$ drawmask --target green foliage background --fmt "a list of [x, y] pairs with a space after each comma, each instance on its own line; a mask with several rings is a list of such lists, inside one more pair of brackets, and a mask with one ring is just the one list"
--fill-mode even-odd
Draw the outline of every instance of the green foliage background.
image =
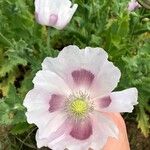
[[51, 28], [49, 29], [36, 23], [34, 16], [34, 1], [30, 0], [0, 0], [0, 79], [0, 149], [12, 150], [31, 149], [36, 149], [34, 138], [36, 128], [34, 125], [30, 125], [26, 122], [25, 111], [26, 111], [22, 104], [25, 94], [33, 87], [32, 80], [36, 73], [41, 67], [41, 63], [46, 56], [56, 57], [59, 51], [64, 47], [71, 44], [75, 44], [82, 48], [87, 46], [104, 48], [109, 53], [109, 58], [115, 65], [119, 67], [122, 73], [122, 77], [117, 90], [120, 90], [134, 86], [138, 88], [139, 94], [139, 103], [132, 114], [123, 115], [132, 121], [137, 121], [138, 127], [145, 136], [148, 136], [150, 131], [150, 122], [149, 118], [150, 110], [150, 32], [150, 11], [143, 7], [133, 12], [128, 12], [127, 8], [128, 0], [75, 0], [75, 2], [79, 4], [79, 6], [70, 24], [62, 31]]

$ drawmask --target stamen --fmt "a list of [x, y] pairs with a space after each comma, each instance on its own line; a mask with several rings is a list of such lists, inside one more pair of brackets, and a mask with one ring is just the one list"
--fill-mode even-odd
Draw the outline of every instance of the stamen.
[[73, 93], [75, 94], [69, 96], [68, 99], [68, 101], [66, 101], [66, 105], [65, 109], [69, 116], [74, 119], [76, 120], [80, 120], [88, 117], [90, 112], [93, 110], [93, 103], [91, 103], [89, 95], [86, 92], [84, 95], [84, 93], [80, 91], [76, 93]]

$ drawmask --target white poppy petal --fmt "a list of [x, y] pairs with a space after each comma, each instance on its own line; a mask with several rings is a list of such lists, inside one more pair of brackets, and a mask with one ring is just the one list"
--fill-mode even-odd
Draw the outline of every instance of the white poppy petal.
[[50, 102], [52, 98], [52, 95], [46, 91], [42, 89], [34, 89], [30, 91], [29, 91], [25, 98], [23, 105], [27, 108], [27, 110], [26, 114], [28, 123], [33, 123], [37, 125], [39, 127], [43, 127], [52, 117], [53, 119], [54, 113], [49, 112], [50, 106], [51, 108]]
[[70, 123], [68, 123], [67, 119], [55, 132], [51, 132], [49, 135], [49, 129], [47, 133], [48, 133], [48, 136], [44, 137], [43, 134], [43, 130], [45, 133], [45, 128], [40, 129], [37, 131], [36, 138], [37, 144], [39, 148], [43, 147], [44, 146], [48, 147], [54, 150], [57, 149], [55, 150], [59, 149], [58, 150], [61, 148], [61, 149], [65, 149], [66, 147], [66, 142], [68, 142], [68, 140], [66, 140], [67, 135], [70, 131], [71, 130], [71, 126]]
[[44, 70], [40, 71], [38, 71], [34, 79], [33, 78], [34, 87], [37, 88], [39, 87], [48, 91], [52, 93], [54, 93], [58, 91], [58, 92], [60, 91], [65, 94], [67, 95], [71, 93], [69, 92], [71, 92], [69, 87], [67, 85], [62, 78], [55, 73], [47, 70], [42, 71]]
[[45, 110], [45, 111], [49, 109], [49, 100], [51, 96], [51, 94], [46, 91], [42, 89], [33, 89], [29, 91], [26, 96], [24, 100], [23, 105], [29, 110], [27, 111], [40, 110]]
[[46, 58], [42, 64], [42, 68], [45, 70], [50, 70], [56, 73], [60, 76], [68, 83], [70, 88], [75, 90], [76, 89], [78, 90], [79, 88], [88, 89], [91, 85], [96, 77], [96, 76], [103, 67], [103, 65], [107, 60], [108, 56], [106, 52], [103, 49], [99, 48], [92, 48], [88, 47], [82, 50], [80, 50], [77, 46], [71, 45], [66, 47], [59, 53], [59, 54], [57, 58]]
[[97, 48], [99, 47], [95, 48], [87, 47], [84, 49], [83, 48], [84, 52], [84, 53], [86, 61], [86, 65], [88, 65], [90, 69], [94, 71], [91, 72], [95, 72], [96, 75], [100, 70], [105, 62], [106, 60], [107, 62], [108, 56], [107, 52], [102, 49], [103, 48]]
[[106, 61], [103, 65], [96, 78], [94, 81], [92, 86], [90, 90], [91, 94], [93, 98], [96, 97], [106, 95], [112, 92], [117, 85], [119, 81], [121, 74], [120, 70], [111, 63], [112, 62]]
[[108, 138], [109, 137], [113, 137], [117, 139], [119, 134], [119, 131], [117, 127], [111, 119], [112, 118], [110, 118], [104, 114], [103, 114], [99, 112], [95, 111], [94, 113], [95, 123], [94, 122], [95, 126], [93, 129], [93, 139], [90, 141], [92, 141], [90, 147], [91, 148], [95, 150], [95, 148], [97, 148], [102, 149], [106, 143]]
[[[41, 137], [40, 133], [41, 134], [43, 130], [43, 128], [41, 132], [40, 130], [42, 129], [38, 129], [37, 133], [36, 134], [36, 139], [38, 148], [44, 147], [44, 146], [54, 149], [59, 149], [60, 147], [60, 145], [58, 143], [63, 140], [66, 136], [66, 132], [67, 134], [70, 130], [70, 126], [69, 125], [64, 123], [57, 131], [53, 132], [50, 134], [49, 135], [49, 136], [45, 138], [41, 138]], [[63, 150], [63, 146], [65, 150], [65, 145], [62, 145], [61, 143], [61, 147]]]
[[64, 27], [65, 29], [65, 27], [71, 20], [73, 16], [77, 9], [78, 5], [76, 4], [75, 4], [69, 9], [65, 9], [63, 13], [61, 11], [59, 14], [59, 18], [60, 18], [62, 19], [58, 19], [57, 23], [52, 27], [55, 27], [57, 29], [62, 30]]
[[[75, 46], [69, 46], [65, 48], [64, 48], [58, 57], [59, 61], [60, 61], [66, 65], [66, 70], [68, 70], [68, 73], [64, 75], [66, 79], [64, 80], [66, 80], [73, 85], [74, 85], [72, 88], [75, 89], [75, 88], [79, 89], [80, 88], [75, 86], [74, 84], [75, 79], [72, 77], [72, 73], [82, 71], [87, 72], [93, 76], [84, 77], [86, 78], [84, 79], [90, 79], [87, 83], [91, 83], [93, 84], [89, 91], [93, 96], [97, 96], [110, 93], [117, 85], [121, 75], [120, 70], [107, 60], [108, 59], [108, 55], [107, 54], [103, 49], [97, 48], [92, 48], [88, 47], [82, 50], [79, 50], [79, 48]], [[89, 89], [89, 84], [86, 87], [82, 84], [86, 90]], [[81, 77], [81, 81], [86, 81], [84, 80], [82, 80], [83, 78], [82, 79]], [[83, 83], [85, 83], [84, 82], [80, 82]]]
[[83, 69], [91, 71], [93, 74], [97, 74], [100, 70], [106, 60], [107, 60], [108, 56], [106, 52], [101, 48], [94, 48], [86, 47], [85, 49], [81, 49], [81, 51], [77, 46], [73, 45], [72, 45], [65, 47], [60, 53], [58, 56], [58, 60], [59, 58], [61, 62], [65, 62], [64, 63], [67, 67], [73, 67], [74, 70], [79, 69]]
[[80, 49], [76, 46], [71, 45], [66, 47], [59, 53], [59, 54], [57, 58], [53, 58], [49, 57], [45, 58], [42, 64], [42, 69], [45, 70], [49, 70], [56, 73], [62, 77], [62, 76], [65, 77], [65, 75], [69, 73], [68, 71], [71, 69], [75, 68], [79, 68], [79, 64], [80, 64], [78, 60], [78, 59], [82, 59], [78, 57], [82, 57], [80, 55]]
[[[57, 74], [66, 82], [71, 89], [74, 89], [75, 86], [72, 78], [71, 74], [75, 68], [77, 70], [80, 66], [80, 61], [77, 60], [79, 59], [82, 60], [82, 58], [79, 58], [83, 55], [80, 55], [80, 49], [76, 46], [68, 46], [62, 50], [59, 54], [58, 57], [53, 59], [54, 58], [47, 58], [43, 61], [42, 66], [43, 69], [45, 70], [49, 70], [56, 73]], [[78, 59], [76, 59], [77, 57]]]
[[[64, 103], [65, 98], [64, 96], [57, 94], [54, 93], [54, 94], [49, 93], [46, 91], [42, 89], [34, 89], [30, 91], [29, 91], [24, 100], [23, 104], [27, 109], [28, 112], [26, 112], [27, 119], [29, 123], [34, 123], [38, 126], [44, 126], [44, 122], [45, 124], [53, 116], [52, 112], [58, 111], [64, 109], [64, 107], [65, 101]], [[38, 118], [41, 117], [43, 118]]]
[[[95, 100], [99, 103], [97, 103], [99, 106], [99, 110], [103, 111], [114, 112], [132, 112], [133, 110], [133, 106], [139, 103], [137, 102], [138, 92], [136, 88], [130, 88], [122, 91], [117, 92], [113, 92], [108, 96], [106, 97], [108, 98], [102, 98]], [[102, 107], [101, 103], [103, 103], [100, 101], [108, 101], [105, 103], [109, 103], [109, 105], [105, 107]]]
[[[60, 75], [65, 72], [67, 75], [67, 71], [70, 70], [74, 70], [81, 69], [90, 70], [92, 73], [97, 74], [100, 70], [100, 69], [103, 65], [104, 64], [108, 57], [107, 53], [102, 49], [100, 48], [92, 48], [88, 47], [82, 50], [80, 50], [77, 46], [73, 45], [72, 45], [65, 47], [59, 54], [57, 58], [54, 58], [48, 57], [44, 60], [42, 64], [42, 68], [45, 70], [49, 70], [54, 71], [54, 72], [59, 74]], [[60, 66], [61, 63], [61, 68]]]
[[[117, 138], [118, 136], [118, 130], [114, 123], [107, 116], [103, 115], [99, 112], [96, 112], [94, 113], [95, 117], [95, 124], [96, 124], [93, 131], [92, 135], [89, 139], [85, 140], [76, 140], [75, 138], [69, 137], [68, 136], [63, 134], [57, 138], [53, 141], [50, 141], [52, 140], [48, 138], [47, 143], [44, 145], [42, 146], [47, 146], [52, 149], [54, 150], [58, 150], [65, 149], [65, 148], [73, 150], [78, 149], [80, 150], [87, 149], [91, 148], [95, 150], [100, 149], [102, 149], [105, 144], [106, 144], [108, 137], [113, 137]], [[39, 142], [41, 139], [41, 142], [45, 142], [44, 139], [39, 138]]]
[[48, 145], [48, 140], [50, 140], [46, 138], [40, 139], [39, 138], [39, 128], [36, 133], [36, 137], [37, 147], [40, 148], [45, 147], [43, 146], [47, 147]]
[[35, 110], [37, 111], [28, 111], [24, 114], [26, 114], [28, 123], [32, 124], [32, 123], [36, 124], [39, 128], [43, 128], [51, 119], [53, 119], [56, 114], [56, 112], [51, 113], [47, 110], [48, 111]]
[[50, 57], [46, 57], [42, 63], [42, 70], [49, 70], [53, 72], [57, 73], [59, 67], [59, 71], [61, 68], [59, 65], [59, 63], [57, 57], [55, 58]]
[[67, 115], [66, 114], [61, 112], [59, 112], [55, 113], [55, 115], [51, 120], [50, 119], [48, 123], [47, 121], [47, 123], [44, 128], [45, 129], [41, 128], [43, 129], [38, 131], [41, 133], [39, 133], [39, 137], [42, 138], [48, 138], [52, 133], [57, 131], [63, 124], [67, 124], [65, 123], [67, 119]]
[[57, 140], [54, 141], [56, 142], [50, 143], [49, 142], [48, 147], [54, 150], [60, 150], [64, 149], [62, 150], [66, 149], [71, 150], [77, 150], [75, 149], [81, 150], [88, 149], [91, 141], [87, 140], [79, 141], [72, 138], [73, 137], [68, 137], [67, 135], [63, 135]]

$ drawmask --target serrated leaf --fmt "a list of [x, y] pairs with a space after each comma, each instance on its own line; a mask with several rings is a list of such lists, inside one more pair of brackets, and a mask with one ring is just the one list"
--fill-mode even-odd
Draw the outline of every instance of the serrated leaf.
[[8, 96], [2, 99], [0, 105], [0, 124], [5, 125], [14, 125], [19, 123], [26, 122], [26, 119], [24, 111], [24, 107], [22, 106], [22, 102], [16, 92], [16, 91], [15, 87], [11, 85], [8, 93]]
[[17, 67], [19, 66], [17, 65], [21, 65], [26, 66], [27, 64], [27, 59], [26, 61], [25, 57], [23, 57], [24, 52], [27, 48], [27, 44], [24, 41], [20, 40], [21, 41], [12, 43], [13, 47], [12, 47], [5, 52], [5, 56], [7, 59], [2, 60], [4, 61], [0, 61], [0, 77], [3, 77], [7, 74], [5, 73], [9, 73], [11, 72]]
[[137, 116], [138, 126], [138, 128], [140, 128], [145, 137], [149, 137], [148, 136], [150, 132], [150, 125], [149, 120], [150, 122], [149, 118], [150, 119], [148, 115], [145, 113], [143, 108], [141, 106], [140, 111]]

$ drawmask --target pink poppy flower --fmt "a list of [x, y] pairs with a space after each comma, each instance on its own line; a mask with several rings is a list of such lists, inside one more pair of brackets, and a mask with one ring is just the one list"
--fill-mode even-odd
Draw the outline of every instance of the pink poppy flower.
[[69, 0], [35, 0], [35, 13], [37, 22], [42, 25], [51, 26], [57, 29], [63, 29], [70, 21], [76, 10], [78, 6], [77, 4], [72, 5], [71, 1]]
[[133, 11], [137, 8], [141, 7], [141, 5], [135, 0], [131, 0], [128, 5], [128, 9], [129, 11]]
[[106, 143], [109, 137], [118, 139], [119, 131], [117, 126], [111, 118], [106, 114], [113, 112], [132, 112], [133, 106], [137, 104], [137, 88], [130, 88], [122, 91], [112, 92], [117, 85], [119, 81], [121, 74], [119, 69], [113, 65], [113, 63], [108, 61], [108, 56], [104, 49], [87, 47], [81, 50], [76, 46], [68, 46], [63, 49], [56, 58], [47, 57], [42, 64], [42, 70], [38, 72], [33, 80], [34, 88], [25, 96], [24, 105], [27, 109], [26, 115], [28, 123], [33, 123], [37, 125], [38, 129], [36, 136], [37, 146], [40, 147], [46, 146], [54, 150], [62, 150], [66, 148], [70, 150], [81, 150], [91, 148], [95, 150], [102, 149]]

